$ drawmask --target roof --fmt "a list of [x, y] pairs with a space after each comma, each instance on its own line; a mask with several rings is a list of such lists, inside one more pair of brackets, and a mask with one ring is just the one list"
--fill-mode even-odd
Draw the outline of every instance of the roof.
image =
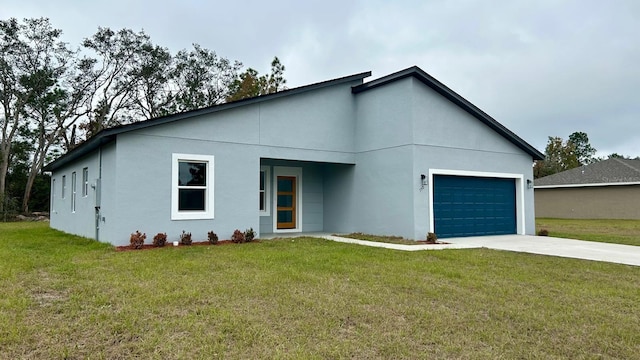
[[[69, 152], [43, 168], [44, 171], [53, 171], [88, 154], [103, 145], [114, 140], [117, 135], [123, 133], [212, 113], [292, 95], [298, 94], [330, 86], [361, 80], [372, 75], [370, 71], [356, 74], [274, 93], [241, 100], [161, 117], [139, 122], [105, 129], [95, 135]], [[409, 77], [414, 77], [475, 117], [537, 160], [544, 160], [544, 155], [536, 149], [487, 114], [419, 68], [415, 66], [354, 87], [351, 93], [356, 94]]]
[[340, 84], [361, 80], [372, 75], [370, 71], [325, 81], [273, 93], [222, 104], [156, 118], [129, 124], [117, 126], [102, 130], [89, 139], [59, 158], [43, 167], [43, 171], [53, 171], [95, 150], [102, 145], [107, 143], [113, 141], [118, 134], [141, 129], [203, 115], [231, 109], [238, 107], [302, 93]]
[[640, 185], [640, 160], [611, 158], [611, 159], [601, 161], [537, 179], [535, 181], [535, 188], [551, 188], [574, 187], [604, 186], [621, 185]]
[[409, 68], [363, 84], [353, 88], [352, 91], [355, 94], [376, 88], [401, 79], [412, 77], [418, 80], [470, 114], [510, 141], [515, 145], [533, 157], [534, 160], [544, 160], [544, 155], [542, 153], [480, 109], [421, 69], [417, 65]]

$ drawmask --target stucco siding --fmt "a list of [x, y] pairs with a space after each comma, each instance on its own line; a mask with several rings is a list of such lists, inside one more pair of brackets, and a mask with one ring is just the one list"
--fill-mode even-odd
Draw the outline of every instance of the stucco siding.
[[323, 197], [323, 207], [324, 231], [335, 233], [351, 233], [357, 231], [355, 220], [357, 213], [361, 208], [356, 204], [355, 196], [357, 185], [355, 182], [355, 171], [356, 166], [352, 165], [334, 164], [325, 164], [324, 188]]
[[[108, 241], [117, 244], [127, 244], [130, 233], [139, 230], [146, 233], [149, 239], [159, 232], [167, 232], [169, 241], [177, 240], [183, 230], [191, 232], [194, 241], [206, 240], [207, 232], [212, 230], [216, 232], [221, 239], [228, 239], [235, 229], [245, 230], [250, 227], [259, 229], [258, 191], [259, 187], [259, 160], [252, 148], [237, 144], [144, 135], [133, 132], [120, 135], [118, 139], [117, 164], [118, 177], [116, 184], [117, 190], [114, 195], [118, 204], [117, 228], [110, 232]], [[173, 153], [214, 156], [213, 174], [214, 208], [214, 219], [190, 220], [171, 220], [172, 158]], [[253, 208], [248, 204], [257, 204]]]
[[320, 232], [324, 230], [323, 226], [324, 222], [323, 215], [323, 173], [320, 164], [312, 164], [303, 168], [303, 201], [302, 208], [303, 220], [302, 229], [306, 232]]
[[[96, 194], [95, 185], [99, 170], [99, 160], [98, 151], [84, 157], [71, 165], [58, 170], [52, 176], [52, 184], [55, 179], [55, 194], [52, 195], [53, 201], [50, 216], [51, 227], [68, 233], [91, 238], [95, 237], [95, 198]], [[83, 170], [85, 167], [88, 172], [88, 190], [86, 196], [83, 195]], [[73, 186], [72, 181], [72, 175], [75, 171], [76, 176], [75, 203], [75, 211], [72, 211]], [[61, 195], [62, 191], [63, 175], [65, 178], [66, 186], [64, 199]]]
[[304, 93], [274, 100], [270, 102], [252, 104], [222, 112], [217, 112], [176, 122], [137, 131], [136, 134], [164, 138], [170, 138], [176, 141], [185, 140], [196, 140], [241, 145], [254, 148], [262, 158], [285, 159], [305, 161], [342, 163], [355, 163], [353, 154], [355, 123], [354, 115], [355, 107], [349, 84], [321, 89], [316, 94]]
[[535, 199], [536, 215], [539, 217], [585, 219], [640, 219], [640, 185], [632, 185], [630, 186], [617, 186], [570, 188], [542, 189], [535, 189]]
[[411, 94], [412, 86], [412, 78], [397, 81], [386, 86], [373, 89], [363, 93], [359, 93], [356, 98], [357, 110], [356, 132], [355, 136], [356, 152], [370, 151], [412, 144], [412, 98]]
[[413, 186], [412, 165], [413, 159], [411, 146], [403, 146], [383, 150], [364, 152], [357, 155], [357, 165], [355, 166], [354, 189], [355, 196], [351, 198], [354, 215], [354, 226], [357, 231], [375, 234], [401, 236], [412, 239], [416, 237], [413, 227]]
[[117, 142], [113, 142], [102, 147], [98, 154], [101, 156], [100, 207], [100, 216], [98, 240], [108, 242], [113, 238], [113, 234], [118, 228], [118, 215], [120, 214], [117, 201], [118, 193], [116, 182], [118, 171], [116, 167]]
[[412, 78], [413, 116], [413, 144], [420, 145], [427, 145], [433, 147], [441, 147], [447, 149], [454, 149], [480, 151], [478, 156], [482, 156], [486, 153], [501, 153], [525, 155], [521, 149], [467, 112], [419, 81]]
[[313, 93], [305, 93], [260, 104], [259, 113], [259, 145], [283, 149], [314, 150], [336, 152], [350, 152], [354, 151], [355, 112], [354, 101], [350, 86], [360, 84], [355, 82], [350, 84], [325, 88]]

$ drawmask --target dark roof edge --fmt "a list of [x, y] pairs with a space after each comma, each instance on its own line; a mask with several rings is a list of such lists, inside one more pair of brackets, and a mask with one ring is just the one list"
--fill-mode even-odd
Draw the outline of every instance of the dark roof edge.
[[356, 94], [382, 86], [395, 81], [410, 77], [414, 77], [469, 113], [506, 138], [521, 149], [532, 156], [534, 160], [544, 160], [544, 155], [542, 153], [503, 125], [467, 100], [418, 67], [414, 66], [352, 88], [352, 92]]
[[240, 100], [232, 102], [165, 116], [129, 124], [114, 127], [102, 130], [92, 137], [69, 152], [43, 167], [42, 171], [53, 171], [91, 152], [104, 144], [114, 140], [116, 135], [127, 132], [146, 128], [193, 117], [257, 103], [282, 97], [294, 95], [330, 86], [361, 80], [372, 75], [370, 71], [343, 77], [285, 90], [278, 92]]

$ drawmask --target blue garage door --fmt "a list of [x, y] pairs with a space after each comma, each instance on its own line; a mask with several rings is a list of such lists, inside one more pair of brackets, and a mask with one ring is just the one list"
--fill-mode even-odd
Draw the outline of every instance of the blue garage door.
[[433, 180], [434, 196], [433, 203], [435, 232], [439, 238], [507, 234], [516, 234], [516, 216], [515, 179], [469, 177], [459, 176], [436, 175]]

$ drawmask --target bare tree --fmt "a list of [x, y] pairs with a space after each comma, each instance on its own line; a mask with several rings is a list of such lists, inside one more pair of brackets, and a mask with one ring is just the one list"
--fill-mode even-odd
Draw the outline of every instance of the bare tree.
[[86, 57], [84, 61], [86, 66], [91, 67], [92, 75], [95, 80], [90, 90], [89, 109], [86, 113], [87, 117], [82, 124], [82, 129], [86, 131], [87, 139], [103, 129], [132, 121], [133, 117], [130, 112], [136, 104], [136, 86], [138, 81], [136, 69], [140, 63], [140, 49], [145, 45], [151, 46], [150, 39], [143, 31], [136, 33], [129, 29], [123, 29], [116, 32], [108, 28], [99, 28], [97, 32], [90, 38], [85, 39], [82, 44], [85, 49], [93, 52], [98, 58]]

